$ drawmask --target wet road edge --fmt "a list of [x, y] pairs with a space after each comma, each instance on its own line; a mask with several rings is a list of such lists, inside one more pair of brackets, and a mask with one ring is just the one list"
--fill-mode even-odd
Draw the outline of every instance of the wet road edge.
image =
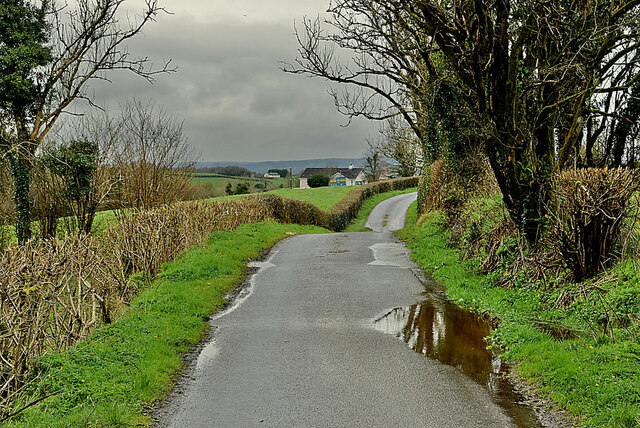
[[211, 325], [211, 321], [223, 315], [237, 304], [239, 299], [243, 299], [242, 294], [252, 286], [253, 277], [262, 269], [257, 266], [251, 266], [252, 263], [263, 262], [269, 259], [280, 244], [292, 237], [287, 237], [266, 249], [256, 258], [246, 261], [246, 266], [243, 272], [244, 279], [233, 289], [225, 295], [226, 302], [206, 318], [208, 328], [203, 338], [183, 355], [183, 368], [171, 375], [173, 383], [169, 391], [165, 397], [146, 406], [142, 413], [149, 417], [152, 427], [163, 428], [169, 426], [171, 415], [176, 412], [179, 407], [179, 399], [187, 389], [191, 382], [195, 380], [195, 376], [198, 360], [204, 348], [215, 340], [217, 328]]

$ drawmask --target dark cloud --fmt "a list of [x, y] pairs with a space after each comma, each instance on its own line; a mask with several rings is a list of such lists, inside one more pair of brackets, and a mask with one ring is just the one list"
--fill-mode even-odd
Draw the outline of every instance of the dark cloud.
[[[207, 161], [294, 159], [317, 157], [356, 157], [364, 153], [366, 137], [375, 134], [378, 125], [367, 121], [356, 121], [346, 128], [340, 126], [347, 120], [338, 114], [328, 93], [328, 84], [320, 80], [286, 74], [280, 70], [280, 61], [290, 61], [295, 57], [297, 45], [293, 33], [293, 22], [310, 8], [303, 9], [290, 0], [270, 2], [271, 8], [290, 11], [289, 15], [268, 10], [254, 1], [237, 1], [238, 7], [209, 5], [199, 15], [187, 2], [180, 6], [168, 6], [176, 14], [162, 17], [146, 29], [144, 36], [131, 43], [130, 49], [133, 54], [148, 56], [158, 64], [169, 57], [178, 68], [176, 74], [159, 76], [152, 86], [134, 76], [123, 73], [114, 73], [111, 85], [95, 84], [96, 99], [110, 108], [133, 96], [162, 105], [177, 118], [185, 121], [185, 130], [191, 143], [197, 147]], [[319, 13], [326, 7], [323, 1], [315, 1]], [[252, 15], [252, 11], [264, 13], [264, 19]], [[193, 7], [201, 3], [193, 0]], [[233, 6], [237, 2], [225, 2]]]

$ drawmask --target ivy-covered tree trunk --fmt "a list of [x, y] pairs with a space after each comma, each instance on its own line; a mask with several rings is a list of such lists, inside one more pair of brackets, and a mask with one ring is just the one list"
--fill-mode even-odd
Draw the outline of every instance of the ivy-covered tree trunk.
[[[488, 144], [487, 154], [493, 171], [502, 194], [503, 200], [511, 218], [522, 234], [530, 244], [535, 244], [539, 238], [546, 212], [548, 194], [547, 190], [553, 165], [552, 153], [550, 149], [546, 155], [542, 152], [537, 156], [526, 149], [510, 147], [500, 141]], [[541, 142], [537, 141], [537, 149], [545, 145]], [[554, 146], [547, 146], [548, 150]]]
[[30, 200], [29, 195], [30, 191], [31, 173], [31, 166], [28, 157], [23, 154], [9, 156], [9, 160], [11, 168], [11, 172], [14, 183], [14, 188], [13, 197], [16, 214], [16, 233], [19, 244], [23, 244], [32, 237], [31, 226], [31, 221]]

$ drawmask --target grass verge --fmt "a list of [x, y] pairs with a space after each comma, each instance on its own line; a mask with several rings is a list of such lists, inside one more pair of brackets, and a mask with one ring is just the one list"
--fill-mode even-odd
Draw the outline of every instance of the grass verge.
[[370, 213], [376, 205], [383, 201], [392, 197], [407, 193], [416, 192], [417, 188], [414, 187], [402, 190], [392, 191], [379, 194], [368, 199], [363, 205], [356, 218], [350, 226], [345, 229], [345, 232], [349, 232], [370, 231], [370, 229], [364, 226]]
[[528, 380], [538, 393], [549, 398], [574, 417], [576, 424], [586, 426], [608, 426], [625, 427], [640, 426], [640, 345], [634, 340], [613, 340], [603, 335], [581, 334], [574, 338], [562, 340], [556, 338], [541, 329], [540, 325], [569, 324], [577, 331], [590, 331], [584, 320], [563, 310], [553, 309], [547, 300], [550, 296], [532, 284], [515, 289], [505, 289], [492, 286], [489, 277], [474, 274], [474, 261], [461, 262], [455, 250], [446, 246], [450, 234], [441, 227], [441, 216], [435, 212], [418, 221], [414, 204], [409, 212], [406, 228], [397, 234], [406, 241], [414, 260], [446, 287], [448, 297], [479, 313], [487, 311], [500, 320], [500, 326], [492, 333], [490, 346], [499, 345], [504, 351], [504, 357], [515, 363], [514, 372]]
[[300, 233], [323, 233], [327, 230], [311, 226], [285, 225], [268, 222], [243, 225], [233, 232], [218, 232], [213, 234], [205, 245], [186, 252], [179, 260], [166, 264], [158, 279], [134, 300], [124, 316], [116, 322], [97, 330], [87, 339], [65, 352], [42, 357], [39, 361], [41, 375], [27, 388], [25, 393], [15, 405], [16, 410], [40, 397], [53, 395], [16, 416], [7, 426], [14, 427], [122, 426], [147, 425], [150, 421], [144, 414], [145, 406], [166, 395], [172, 385], [172, 375], [183, 366], [182, 354], [204, 337], [208, 327], [206, 318], [225, 303], [224, 295], [244, 280], [246, 261], [256, 257], [287, 236]]

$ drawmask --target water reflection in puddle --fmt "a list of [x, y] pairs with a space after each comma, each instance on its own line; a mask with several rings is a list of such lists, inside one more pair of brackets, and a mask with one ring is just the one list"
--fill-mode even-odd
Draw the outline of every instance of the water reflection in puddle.
[[410, 348], [423, 355], [459, 369], [489, 390], [496, 403], [502, 407], [516, 425], [522, 427], [537, 427], [541, 425], [531, 408], [519, 403], [522, 399], [514, 390], [504, 375], [506, 367], [498, 355], [486, 349], [485, 337], [490, 334], [490, 327], [481, 319], [474, 314], [464, 310], [449, 302], [429, 297], [427, 300], [409, 307], [396, 307], [373, 322], [377, 330], [396, 336], [405, 342]]

